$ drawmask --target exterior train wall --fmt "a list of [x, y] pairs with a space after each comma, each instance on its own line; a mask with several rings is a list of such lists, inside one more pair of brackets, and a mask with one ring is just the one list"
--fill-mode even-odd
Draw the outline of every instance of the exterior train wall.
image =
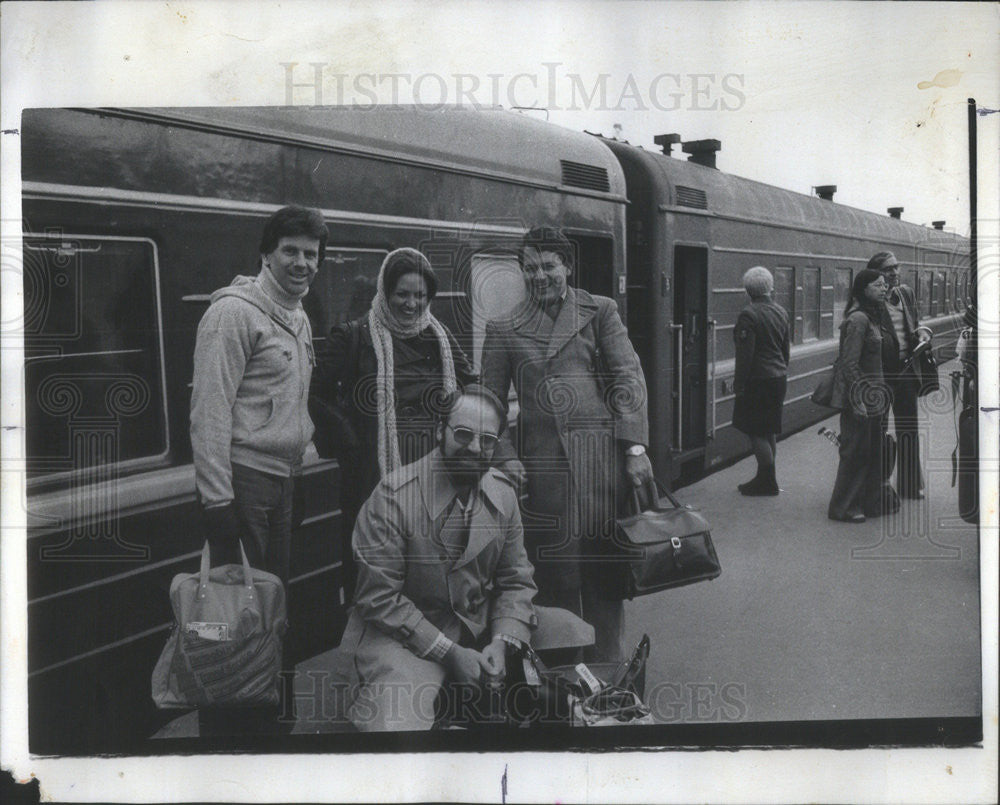
[[[66, 109], [27, 114], [24, 127], [25, 393], [28, 428], [28, 583], [30, 748], [37, 753], [116, 751], [154, 732], [171, 714], [154, 710], [147, 680], [172, 623], [167, 590], [175, 573], [195, 571], [203, 538], [191, 464], [188, 419], [195, 330], [212, 291], [239, 275], [257, 273], [259, 237], [266, 216], [285, 203], [304, 203], [323, 208], [331, 234], [325, 262], [307, 303], [317, 339], [332, 325], [367, 309], [367, 301], [350, 303], [358, 275], [369, 294], [385, 252], [404, 245], [427, 251], [442, 280], [434, 311], [472, 352], [477, 324], [469, 297], [476, 259], [495, 260], [509, 272], [512, 248], [527, 224], [563, 225], [576, 234], [589, 280], [617, 292], [616, 276], [624, 276], [623, 201], [598, 194], [536, 186], [348, 154], [331, 155], [299, 144], [266, 142]], [[338, 463], [308, 456], [303, 474], [304, 520], [293, 536], [289, 651], [294, 662], [337, 644], [343, 624]]]
[[604, 141], [623, 165], [630, 204], [627, 213], [627, 252], [630, 296], [628, 326], [657, 405], [651, 407], [651, 451], [657, 471], [665, 477], [691, 478], [748, 454], [748, 441], [732, 428], [734, 349], [732, 334], [738, 313], [749, 302], [742, 287], [742, 274], [753, 265], [766, 265], [775, 276], [775, 298], [791, 315], [793, 341], [783, 427], [787, 434], [830, 415], [808, 401], [821, 373], [829, 368], [838, 353], [839, 326], [853, 277], [875, 252], [892, 249], [902, 265], [902, 281], [916, 289], [922, 321], [933, 328], [938, 359], [950, 359], [968, 294], [968, 241], [952, 234], [910, 224], [757, 183], [615, 141]]

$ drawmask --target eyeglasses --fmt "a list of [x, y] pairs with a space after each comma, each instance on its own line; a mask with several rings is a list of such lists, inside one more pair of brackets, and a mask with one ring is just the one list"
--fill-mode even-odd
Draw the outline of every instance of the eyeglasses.
[[465, 427], [452, 427], [450, 424], [445, 427], [451, 431], [457, 443], [464, 447], [469, 445], [475, 436], [479, 436], [479, 443], [482, 450], [491, 450], [495, 448], [499, 440], [496, 435], [477, 432]]
[[881, 288], [887, 288], [888, 286], [884, 279], [882, 279], [871, 282], [868, 287]]

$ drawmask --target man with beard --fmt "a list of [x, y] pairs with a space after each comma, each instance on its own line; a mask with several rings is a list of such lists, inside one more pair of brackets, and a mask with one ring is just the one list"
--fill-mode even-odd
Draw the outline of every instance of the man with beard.
[[495, 678], [504, 675], [506, 646], [528, 641], [534, 623], [532, 567], [526, 557], [517, 497], [511, 481], [490, 465], [496, 443], [506, 424], [503, 405], [488, 389], [473, 385], [450, 395], [436, 433], [438, 447], [422, 459], [391, 472], [381, 481], [358, 515], [352, 540], [358, 568], [355, 602], [340, 647], [351, 654], [357, 695], [348, 712], [353, 723], [362, 731], [430, 729], [433, 724], [435, 698], [445, 680], [476, 686], [487, 676]]

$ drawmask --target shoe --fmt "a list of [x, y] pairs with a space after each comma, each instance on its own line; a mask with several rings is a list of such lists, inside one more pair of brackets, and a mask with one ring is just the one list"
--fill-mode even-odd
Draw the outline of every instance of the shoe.
[[841, 516], [828, 515], [829, 519], [840, 522], [853, 523], [862, 523], [866, 521], [866, 514], [858, 513]]
[[763, 474], [759, 474], [749, 482], [737, 486], [740, 493], [746, 496], [776, 496], [780, 493], [774, 474], [773, 466], [770, 470], [765, 470]]
[[918, 500], [924, 500], [926, 497], [925, 493], [921, 491], [911, 494], [902, 495], [900, 496], [907, 499]]

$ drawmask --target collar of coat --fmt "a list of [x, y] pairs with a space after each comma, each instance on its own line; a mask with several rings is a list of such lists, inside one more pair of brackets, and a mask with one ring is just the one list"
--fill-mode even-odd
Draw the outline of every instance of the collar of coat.
[[[441, 460], [440, 448], [436, 448], [423, 458], [402, 467], [392, 474], [390, 484], [394, 491], [399, 491], [405, 484], [416, 481], [419, 485], [423, 504], [429, 516], [433, 519], [441, 515], [454, 499], [458, 492]], [[510, 482], [505, 475], [495, 468], [491, 468], [481, 477], [476, 496], [488, 500], [493, 509], [499, 512], [506, 512], [505, 497], [509, 497]]]
[[230, 285], [217, 290], [211, 295], [211, 303], [225, 297], [234, 297], [242, 300], [257, 308], [294, 337], [298, 337], [298, 333], [308, 321], [300, 302], [297, 308], [290, 310], [280, 305], [266, 293], [253, 277], [238, 275]]
[[580, 289], [568, 288], [550, 332], [546, 333], [546, 328], [541, 326], [547, 316], [542, 307], [529, 299], [515, 313], [509, 322], [510, 329], [520, 335], [547, 345], [546, 358], [550, 358], [555, 355], [596, 316], [599, 309], [598, 303], [587, 291]]

